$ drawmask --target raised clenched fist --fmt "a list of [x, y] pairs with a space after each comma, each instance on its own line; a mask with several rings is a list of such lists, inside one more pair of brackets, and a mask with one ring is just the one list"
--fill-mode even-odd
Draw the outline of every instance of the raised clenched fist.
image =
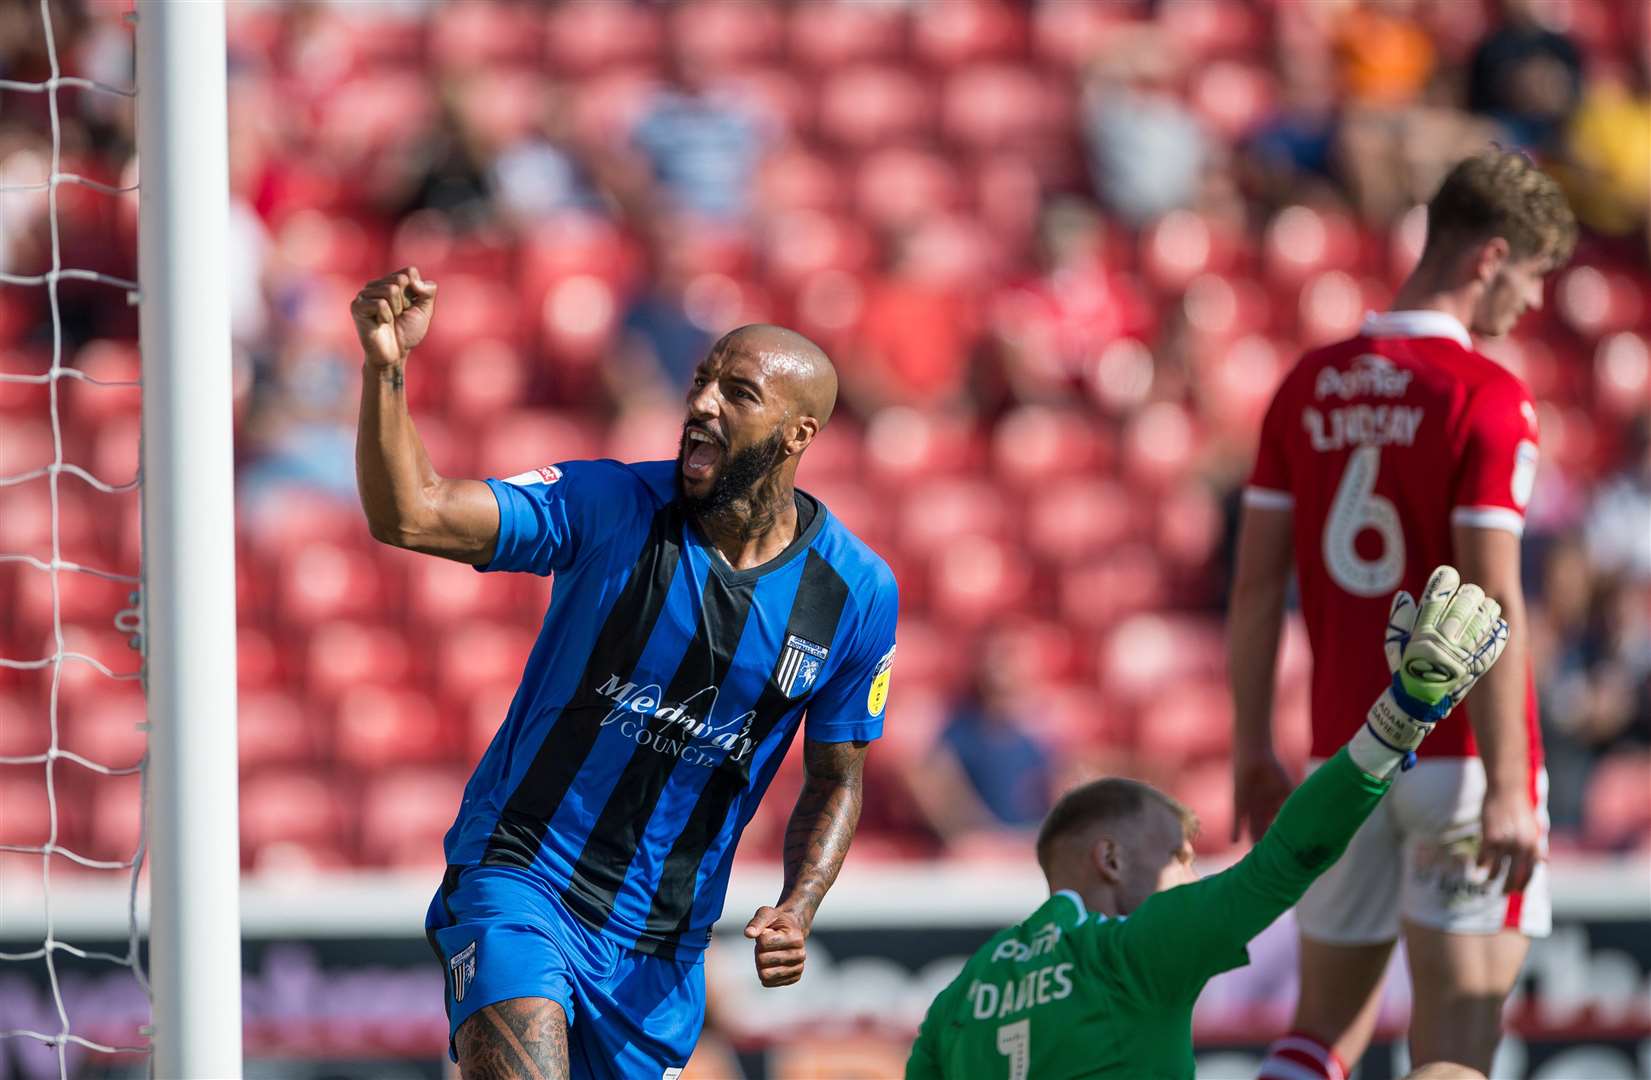
[[377, 367], [389, 367], [403, 364], [411, 350], [423, 340], [431, 322], [437, 289], [436, 282], [422, 280], [416, 267], [408, 267], [365, 284], [351, 304], [351, 314], [368, 364]]

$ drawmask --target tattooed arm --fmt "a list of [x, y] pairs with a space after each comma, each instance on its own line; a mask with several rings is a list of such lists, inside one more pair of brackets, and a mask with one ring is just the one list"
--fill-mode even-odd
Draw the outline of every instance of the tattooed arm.
[[791, 985], [801, 977], [805, 959], [805, 943], [817, 909], [838, 874], [857, 827], [862, 805], [862, 775], [867, 742], [834, 743], [804, 740], [805, 781], [787, 827], [784, 852], [785, 878], [778, 906], [760, 908], [746, 927], [745, 936], [756, 940], [755, 953], [757, 972], [765, 987]]

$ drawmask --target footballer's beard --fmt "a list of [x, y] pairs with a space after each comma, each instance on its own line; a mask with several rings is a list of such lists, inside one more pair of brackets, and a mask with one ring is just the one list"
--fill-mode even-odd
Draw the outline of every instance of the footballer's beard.
[[685, 430], [675, 472], [678, 498], [689, 513], [706, 525], [744, 539], [761, 534], [771, 527], [788, 502], [779, 480], [779, 467], [786, 457], [782, 432], [776, 429], [769, 437], [728, 456], [707, 494], [692, 496], [683, 488], [683, 466], [690, 444]]

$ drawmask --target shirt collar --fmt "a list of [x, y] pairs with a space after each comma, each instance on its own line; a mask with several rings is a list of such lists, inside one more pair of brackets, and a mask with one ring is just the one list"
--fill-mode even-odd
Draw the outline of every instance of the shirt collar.
[[1405, 310], [1382, 313], [1367, 313], [1360, 331], [1362, 335], [1372, 337], [1444, 337], [1455, 341], [1470, 351], [1474, 347], [1468, 331], [1458, 319], [1445, 312], [1433, 310]]

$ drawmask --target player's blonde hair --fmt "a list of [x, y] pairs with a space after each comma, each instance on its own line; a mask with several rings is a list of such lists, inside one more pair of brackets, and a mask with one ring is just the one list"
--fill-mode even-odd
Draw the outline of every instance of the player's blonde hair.
[[1188, 839], [1196, 838], [1200, 826], [1196, 814], [1178, 800], [1143, 781], [1119, 777], [1106, 777], [1086, 783], [1069, 791], [1058, 800], [1040, 827], [1036, 848], [1040, 865], [1048, 876], [1053, 866], [1056, 847], [1067, 837], [1096, 823], [1117, 821], [1138, 815], [1151, 801], [1160, 804], [1177, 816]]
[[1549, 270], [1564, 264], [1574, 251], [1577, 235], [1576, 219], [1556, 180], [1540, 170], [1525, 154], [1492, 147], [1456, 164], [1428, 204], [1428, 233], [1423, 259], [1498, 237], [1506, 239], [1513, 259], [1541, 257]]

